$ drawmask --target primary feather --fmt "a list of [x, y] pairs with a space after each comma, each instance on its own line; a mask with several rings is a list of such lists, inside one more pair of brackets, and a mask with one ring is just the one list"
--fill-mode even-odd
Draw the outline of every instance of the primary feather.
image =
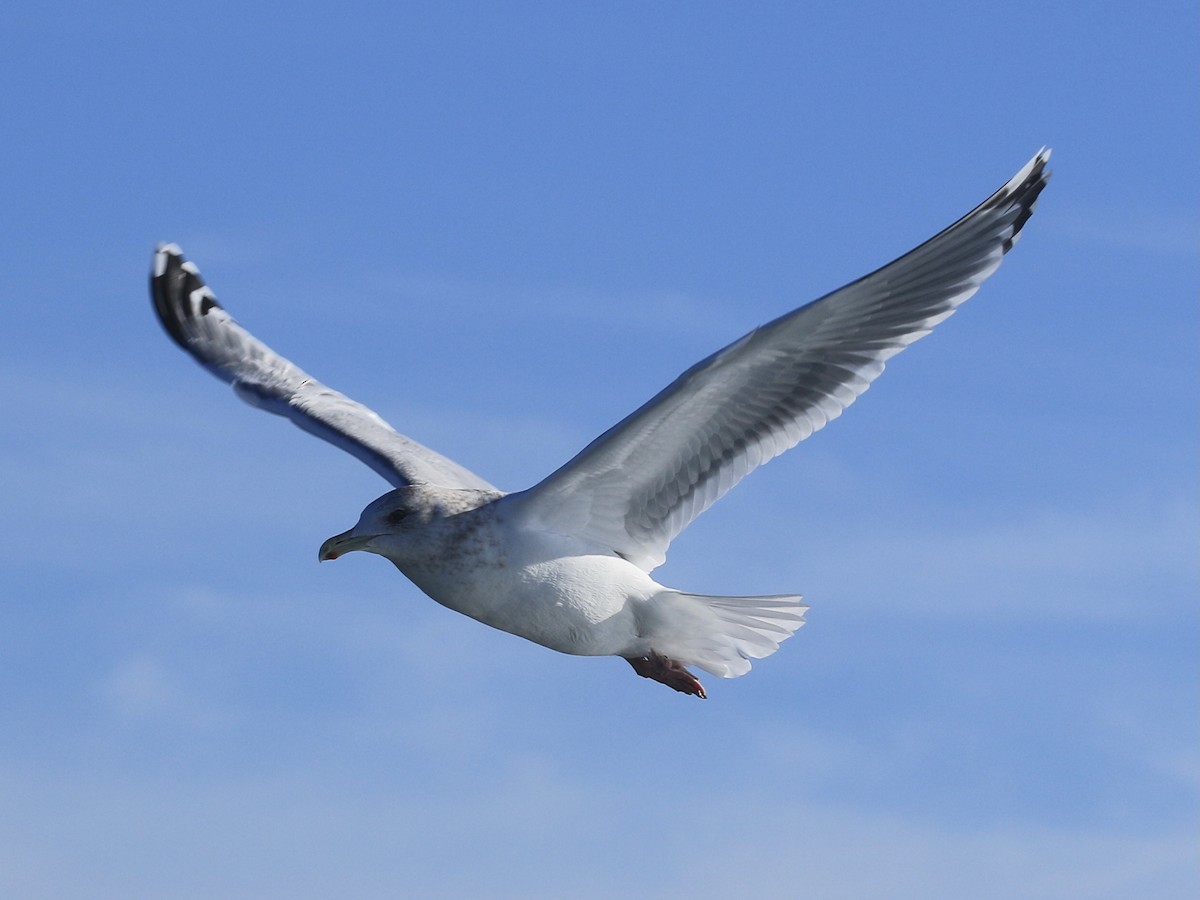
[[254, 406], [289, 419], [298, 426], [359, 458], [396, 487], [421, 482], [460, 488], [495, 490], [490, 484], [458, 464], [397, 432], [373, 411], [320, 383], [245, 330], [223, 309], [193, 263], [184, 259], [178, 245], [162, 244], [157, 248], [150, 283], [152, 299], [160, 320], [170, 337], [210, 372], [232, 385], [239, 397]]
[[159, 246], [150, 282], [155, 308], [170, 337], [253, 405], [280, 415], [361, 459], [397, 488], [367, 506], [355, 527], [324, 542], [319, 558], [331, 560], [355, 549], [384, 555], [437, 602], [482, 622], [568, 654], [623, 656], [638, 674], [701, 697], [705, 690], [685, 666], [695, 665], [722, 677], [740, 676], [805, 622], [801, 596], [719, 597], [678, 591], [659, 584], [647, 574], [664, 561], [671, 539], [748, 473], [825, 426], [864, 392], [894, 354], [925, 335], [974, 293], [1012, 248], [1047, 181], [1049, 151], [1044, 149], [988, 200], [930, 240], [877, 271], [763, 326], [687, 370], [677, 380], [532, 489], [508, 496], [456, 463], [398, 433], [371, 410], [311, 378], [238, 325], [218, 303], [196, 269], [173, 244]]
[[688, 369], [674, 383], [590, 444], [582, 452], [535, 487], [509, 500], [545, 529], [590, 536], [649, 572], [662, 563], [672, 538], [751, 471], [813, 434], [842, 413], [881, 374], [888, 359], [928, 333], [974, 294], [1014, 244], [1049, 176], [1045, 148], [992, 196], [938, 235], [886, 266], [761, 327]]

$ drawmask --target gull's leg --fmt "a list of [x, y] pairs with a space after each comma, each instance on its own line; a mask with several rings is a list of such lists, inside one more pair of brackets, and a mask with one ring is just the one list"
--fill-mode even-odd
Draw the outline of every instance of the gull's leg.
[[625, 658], [630, 664], [638, 675], [660, 682], [677, 691], [706, 699], [706, 693], [699, 680], [680, 663], [664, 655], [651, 651], [648, 656], [641, 657]]

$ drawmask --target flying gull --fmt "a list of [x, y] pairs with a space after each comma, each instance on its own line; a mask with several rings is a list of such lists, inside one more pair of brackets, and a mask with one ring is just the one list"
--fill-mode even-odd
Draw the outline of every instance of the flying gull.
[[664, 560], [669, 544], [691, 521], [754, 469], [800, 442], [841, 414], [883, 370], [887, 360], [951, 315], [996, 270], [1026, 223], [1048, 178], [1049, 149], [1043, 149], [1000, 189], [966, 216], [897, 260], [742, 337], [703, 360], [537, 485], [508, 494], [451, 460], [398, 433], [373, 411], [318, 382], [242, 328], [218, 303], [194, 264], [172, 243], [157, 247], [150, 284], [155, 310], [171, 338], [248, 403], [278, 415], [355, 456], [395, 488], [368, 505], [354, 527], [322, 543], [320, 561], [363, 549], [386, 557], [432, 600], [481, 622], [566, 654], [622, 656], [638, 674], [703, 699], [705, 690], [688, 665], [725, 678], [741, 676], [803, 624], [806, 608], [800, 595], [737, 597], [694, 594], [662, 586], [649, 576]]

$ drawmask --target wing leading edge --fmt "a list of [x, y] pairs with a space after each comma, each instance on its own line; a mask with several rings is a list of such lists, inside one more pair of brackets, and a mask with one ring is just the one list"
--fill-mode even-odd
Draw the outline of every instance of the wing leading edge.
[[218, 378], [231, 384], [238, 395], [249, 404], [287, 418], [301, 428], [355, 456], [396, 487], [424, 482], [450, 488], [496, 490], [490, 484], [455, 462], [402, 435], [371, 410], [320, 383], [245, 330], [220, 305], [193, 263], [185, 259], [176, 244], [162, 244], [156, 250], [150, 282], [151, 295], [159, 320], [171, 338]]
[[755, 330], [687, 370], [675, 382], [585, 448], [581, 453], [533, 488], [507, 498], [506, 503], [534, 527], [588, 537], [649, 571], [663, 563], [670, 541], [697, 516], [754, 469], [800, 442], [842, 413], [881, 374], [888, 359], [929, 332], [976, 292], [1016, 241], [1048, 179], [1049, 149], [1042, 149], [1002, 188], [964, 217], [899, 259]]

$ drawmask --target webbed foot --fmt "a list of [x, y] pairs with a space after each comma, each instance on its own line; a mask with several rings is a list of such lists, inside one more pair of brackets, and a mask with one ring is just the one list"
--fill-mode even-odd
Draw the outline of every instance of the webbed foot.
[[648, 656], [625, 658], [638, 675], [658, 681], [677, 691], [706, 699], [706, 692], [698, 679], [679, 662], [664, 655], [652, 651]]

